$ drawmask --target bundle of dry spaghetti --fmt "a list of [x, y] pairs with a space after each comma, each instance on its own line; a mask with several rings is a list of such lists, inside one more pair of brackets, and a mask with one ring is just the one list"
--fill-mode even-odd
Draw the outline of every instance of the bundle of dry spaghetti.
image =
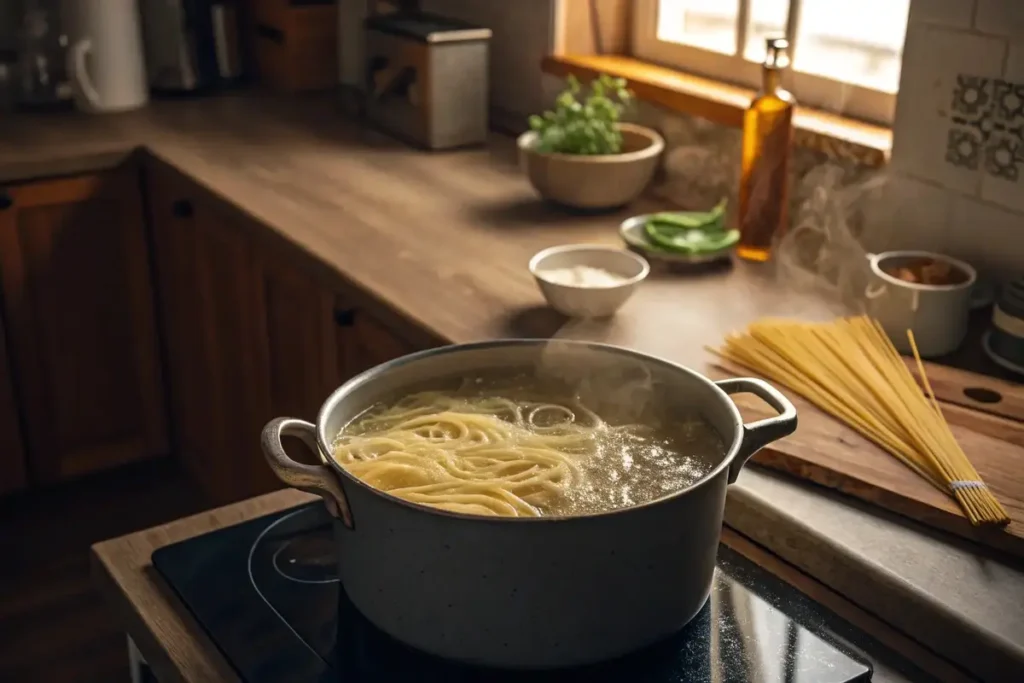
[[840, 319], [825, 324], [768, 319], [751, 324], [745, 332], [728, 335], [722, 348], [710, 351], [786, 386], [871, 439], [939, 489], [953, 496], [973, 524], [1008, 524], [1008, 514], [981, 479], [950, 430], [929, 383], [912, 334], [907, 331], [923, 385], [923, 391], [878, 323], [865, 316]]

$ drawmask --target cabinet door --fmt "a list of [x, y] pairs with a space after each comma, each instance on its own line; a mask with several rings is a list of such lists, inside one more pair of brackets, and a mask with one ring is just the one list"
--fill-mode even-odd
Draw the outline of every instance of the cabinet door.
[[267, 258], [265, 267], [264, 288], [272, 404], [275, 415], [297, 417], [314, 422], [321, 404], [342, 381], [342, 372], [337, 351], [338, 333], [334, 319], [334, 296], [288, 260]]
[[158, 173], [150, 185], [150, 194], [160, 298], [171, 380], [170, 385], [177, 451], [188, 468], [215, 501], [221, 503], [255, 495], [280, 486], [263, 459], [259, 441], [261, 428], [272, 412], [270, 394], [262, 269], [254, 250], [235, 220], [198, 197], [191, 183]]
[[336, 306], [337, 311], [336, 319], [342, 329], [340, 347], [343, 360], [342, 365], [346, 378], [385, 362], [413, 352], [415, 348], [363, 310], [347, 309], [340, 300]]
[[4, 324], [0, 318], [0, 494], [8, 493], [25, 487], [27, 480], [17, 411], [14, 401], [11, 371], [6, 352]]
[[35, 479], [48, 483], [167, 451], [165, 408], [162, 392], [147, 244], [137, 169], [128, 165], [110, 173], [18, 185], [7, 189], [13, 204], [0, 213], [0, 278], [17, 395], [23, 409], [30, 471]]

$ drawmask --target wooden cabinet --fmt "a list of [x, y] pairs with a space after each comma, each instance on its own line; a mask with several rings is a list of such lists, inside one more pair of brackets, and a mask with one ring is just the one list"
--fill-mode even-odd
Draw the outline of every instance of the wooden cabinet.
[[12, 369], [7, 360], [4, 325], [0, 318], [0, 495], [24, 488], [27, 481], [17, 408], [14, 401], [13, 386], [11, 375]]
[[197, 479], [217, 503], [236, 500], [282, 486], [264, 462], [258, 438], [264, 424], [275, 416], [290, 416], [315, 421], [320, 405], [344, 380], [362, 370], [408, 352], [410, 348], [364, 312], [352, 309], [314, 277], [290, 254], [278, 253], [255, 238], [254, 230], [265, 230], [217, 203], [186, 178], [157, 165], [147, 179], [159, 286], [158, 291], [167, 353], [171, 407], [178, 453]]
[[170, 378], [171, 414], [175, 429], [176, 450], [187, 467], [216, 502], [226, 502], [270, 490], [278, 484], [263, 461], [259, 445], [259, 432], [271, 411], [269, 383], [267, 379], [268, 351], [263, 311], [262, 274], [249, 241], [234, 223], [198, 197], [193, 185], [178, 179], [156, 175], [149, 189], [159, 295]]
[[264, 256], [264, 282], [271, 404], [275, 415], [298, 417], [310, 421], [315, 421], [319, 409], [326, 397], [346, 378], [345, 357], [338, 350], [348, 313], [346, 309], [336, 309], [334, 296], [317, 282], [290, 263], [279, 260], [272, 260]]
[[0, 285], [16, 393], [24, 420], [29, 466], [34, 479], [44, 483], [167, 452], [166, 420], [154, 317], [149, 256], [137, 169], [130, 165], [107, 173], [16, 185], [5, 190], [11, 204], [0, 212]]
[[343, 357], [343, 370], [346, 378], [382, 363], [412, 352], [416, 349], [364, 311], [347, 309], [339, 304], [339, 309], [347, 318], [341, 322], [344, 329], [342, 338], [339, 342]]

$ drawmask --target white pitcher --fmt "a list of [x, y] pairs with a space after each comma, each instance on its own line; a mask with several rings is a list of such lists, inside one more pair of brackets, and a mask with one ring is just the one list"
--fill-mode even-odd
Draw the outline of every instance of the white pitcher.
[[137, 0], [62, 0], [62, 17], [68, 40], [68, 71], [77, 107], [85, 112], [104, 113], [130, 110], [145, 105], [148, 100], [148, 90]]

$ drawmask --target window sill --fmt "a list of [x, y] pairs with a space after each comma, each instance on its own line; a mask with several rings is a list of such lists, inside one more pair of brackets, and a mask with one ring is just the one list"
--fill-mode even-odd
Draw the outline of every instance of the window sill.
[[[726, 126], [741, 127], [745, 110], [754, 95], [754, 91], [682, 72], [621, 55], [560, 55], [545, 57], [542, 67], [544, 72], [563, 77], [572, 74], [587, 81], [602, 73], [627, 79], [631, 90], [641, 99], [672, 110], [701, 117]], [[886, 163], [892, 146], [892, 131], [886, 127], [859, 121], [822, 111], [798, 106], [794, 119], [794, 143], [799, 146], [819, 150], [833, 158], [852, 160], [871, 167], [880, 167]]]

